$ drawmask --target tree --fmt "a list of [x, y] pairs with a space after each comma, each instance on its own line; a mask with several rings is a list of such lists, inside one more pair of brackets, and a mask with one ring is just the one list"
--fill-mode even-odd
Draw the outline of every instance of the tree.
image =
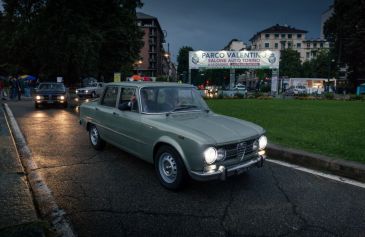
[[180, 48], [177, 58], [178, 68], [177, 67], [177, 72], [180, 78], [183, 82], [188, 82], [188, 78], [189, 68], [189, 51], [194, 51], [192, 47], [188, 46], [182, 46], [184, 47]]
[[350, 69], [350, 79], [354, 84], [359, 83], [357, 79], [365, 77], [365, 46], [364, 42], [365, 36], [365, 0], [335, 0], [334, 7], [334, 13], [331, 18], [329, 18], [325, 24], [324, 31], [327, 40], [329, 40], [333, 45], [333, 53], [338, 65], [348, 65]]
[[286, 49], [281, 51], [280, 66], [279, 64], [280, 72], [280, 76], [294, 77], [298, 77], [300, 76], [301, 68], [301, 64], [300, 55], [298, 52], [291, 49]]
[[142, 6], [141, 0], [118, 0], [114, 1], [102, 0], [80, 0], [76, 1], [58, 0], [42, 0], [22, 1], [4, 0], [4, 10], [0, 22], [0, 48], [4, 55], [0, 56], [0, 62], [6, 62], [9, 68], [14, 65], [18, 70], [40, 76], [48, 77], [63, 76], [67, 84], [79, 82], [79, 77], [92, 75], [111, 79], [113, 73], [131, 69], [134, 61], [138, 58], [142, 44], [142, 32], [136, 23], [136, 8]]

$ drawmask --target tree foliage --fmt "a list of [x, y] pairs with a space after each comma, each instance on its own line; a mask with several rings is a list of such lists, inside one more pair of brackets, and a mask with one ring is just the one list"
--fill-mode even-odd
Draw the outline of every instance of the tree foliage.
[[182, 46], [184, 47], [180, 48], [177, 58], [178, 68], [177, 67], [177, 72], [179, 76], [183, 82], [187, 82], [188, 78], [187, 78], [189, 71], [189, 51], [193, 51], [193, 48], [189, 46]]
[[301, 63], [300, 56], [299, 52], [295, 51], [291, 49], [286, 49], [281, 51], [280, 64], [279, 63], [280, 72], [280, 76], [295, 77], [299, 77], [301, 74]]
[[87, 76], [103, 77], [110, 80], [114, 72], [129, 69], [138, 57], [140, 49], [143, 45], [141, 41], [143, 34], [136, 23], [136, 8], [143, 6], [140, 0], [118, 0], [114, 1], [102, 0], [79, 0], [75, 1], [59, 0], [38, 0], [24, 1], [4, 0], [4, 8], [0, 21], [0, 49], [2, 53], [0, 57], [0, 65], [10, 73], [28, 73], [51, 79], [57, 76], [64, 76], [66, 82], [71, 83], [78, 82], [80, 77]]
[[364, 42], [365, 36], [365, 0], [335, 0], [334, 5], [334, 13], [325, 24], [324, 31], [326, 38], [333, 43], [334, 54], [338, 64], [341, 65], [347, 64], [352, 72], [351, 79], [355, 81], [356, 79], [365, 77], [365, 46]]

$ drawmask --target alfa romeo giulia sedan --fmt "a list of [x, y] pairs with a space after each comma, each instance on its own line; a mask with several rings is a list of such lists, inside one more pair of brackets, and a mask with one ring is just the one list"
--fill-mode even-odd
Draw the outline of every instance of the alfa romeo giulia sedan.
[[242, 173], [252, 167], [262, 167], [265, 157], [265, 149], [267, 142], [264, 129], [256, 124], [242, 120], [217, 114], [211, 111], [197, 90], [192, 85], [172, 83], [152, 83], [121, 82], [106, 84], [100, 99], [87, 103], [83, 103], [80, 107], [80, 124], [84, 126], [88, 132], [92, 147], [98, 150], [102, 149], [107, 142], [148, 162], [153, 163], [159, 180], [163, 186], [169, 189], [178, 189], [183, 185], [188, 177], [201, 181], [219, 179], [224, 180], [229, 176]]

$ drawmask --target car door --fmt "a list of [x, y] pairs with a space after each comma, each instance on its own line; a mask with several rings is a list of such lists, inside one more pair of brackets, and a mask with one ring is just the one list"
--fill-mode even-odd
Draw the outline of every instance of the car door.
[[114, 123], [116, 123], [116, 107], [118, 99], [119, 87], [115, 85], [107, 86], [101, 99], [99, 106], [95, 106], [95, 119], [97, 122], [97, 126], [99, 130], [101, 137], [105, 140], [112, 143], [118, 139], [118, 134], [115, 128]]
[[114, 125], [113, 123], [114, 129], [118, 131], [119, 141], [122, 141], [116, 145], [127, 151], [138, 156], [140, 155], [140, 149], [144, 142], [140, 138], [141, 129], [141, 125], [139, 99], [137, 93], [137, 88], [129, 86], [121, 86], [120, 91], [119, 104], [127, 103], [130, 102], [131, 98], [135, 96], [135, 101], [129, 109], [119, 110], [119, 108], [116, 112], [116, 122]]

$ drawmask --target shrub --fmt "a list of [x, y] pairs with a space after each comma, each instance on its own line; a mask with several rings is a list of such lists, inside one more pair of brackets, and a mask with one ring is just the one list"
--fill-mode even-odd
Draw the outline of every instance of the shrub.
[[326, 93], [325, 92], [324, 97], [329, 100], [333, 100], [334, 98], [334, 94], [332, 93]]

